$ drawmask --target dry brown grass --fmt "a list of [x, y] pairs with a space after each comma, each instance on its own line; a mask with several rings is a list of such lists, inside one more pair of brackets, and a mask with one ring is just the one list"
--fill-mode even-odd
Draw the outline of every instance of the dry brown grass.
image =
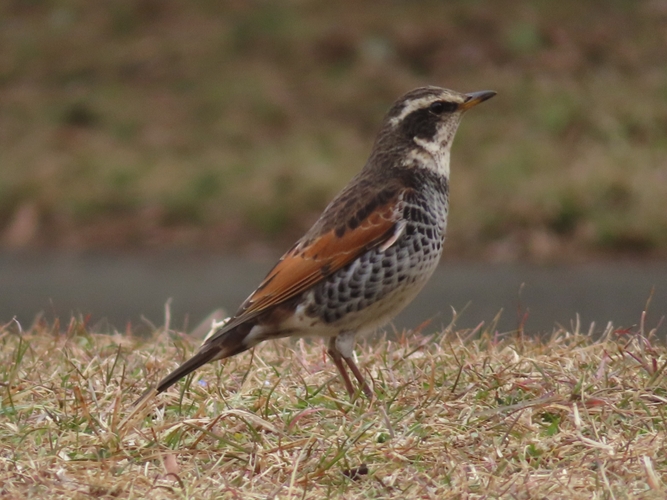
[[2, 413], [0, 424], [0, 496], [11, 498], [469, 498], [664, 498], [667, 473], [665, 404], [667, 400], [667, 350], [653, 329], [617, 330], [610, 324], [602, 331], [580, 331], [578, 326], [556, 329], [549, 339], [538, 340], [481, 328], [477, 331], [447, 330], [431, 339], [412, 333], [394, 341], [383, 339], [358, 348], [359, 360], [373, 380], [378, 399], [349, 401], [319, 342], [268, 343], [252, 352], [199, 370], [195, 376], [159, 397], [153, 414], [120, 430], [118, 425], [133, 399], [152, 381], [165, 373], [197, 347], [189, 338], [161, 330], [149, 339], [94, 333], [74, 319], [66, 328], [39, 323], [20, 334], [14, 324], [0, 328]]

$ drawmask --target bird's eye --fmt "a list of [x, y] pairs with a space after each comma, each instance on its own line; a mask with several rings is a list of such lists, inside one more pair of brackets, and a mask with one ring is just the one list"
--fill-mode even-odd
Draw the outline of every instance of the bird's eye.
[[429, 111], [437, 115], [447, 112], [452, 112], [456, 110], [458, 106], [456, 103], [444, 101], [436, 101], [429, 106]]

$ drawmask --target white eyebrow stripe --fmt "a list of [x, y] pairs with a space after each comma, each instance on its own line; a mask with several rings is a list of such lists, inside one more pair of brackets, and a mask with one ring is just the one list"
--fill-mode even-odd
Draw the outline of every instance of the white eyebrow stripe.
[[390, 119], [390, 124], [392, 127], [395, 126], [411, 113], [416, 110], [424, 107], [425, 105], [435, 101], [436, 99], [432, 96], [425, 97], [408, 102], [404, 107], [399, 115]]

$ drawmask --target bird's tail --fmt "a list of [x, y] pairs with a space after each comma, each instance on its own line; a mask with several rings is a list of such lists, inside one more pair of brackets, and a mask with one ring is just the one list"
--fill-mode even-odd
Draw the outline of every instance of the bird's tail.
[[223, 359], [233, 354], [227, 352], [223, 345], [212, 345], [205, 343], [199, 350], [199, 351], [162, 379], [157, 385], [155, 389], [157, 394], [163, 392], [179, 380], [185, 377], [207, 363], [216, 359]]
[[210, 361], [223, 359], [240, 353], [251, 347], [244, 342], [247, 335], [254, 325], [250, 324], [241, 324], [226, 331], [222, 330], [208, 339], [192, 357], [187, 360], [158, 383], [155, 389], [157, 394], [161, 393], [178, 381]]
[[144, 405], [156, 395], [164, 391], [181, 379], [210, 361], [222, 359], [238, 354], [252, 346], [244, 343], [246, 337], [253, 325], [241, 324], [227, 331], [220, 331], [203, 344], [196, 353], [160, 381], [157, 385], [146, 390], [132, 405], [132, 409], [119, 425], [122, 427], [141, 410]]

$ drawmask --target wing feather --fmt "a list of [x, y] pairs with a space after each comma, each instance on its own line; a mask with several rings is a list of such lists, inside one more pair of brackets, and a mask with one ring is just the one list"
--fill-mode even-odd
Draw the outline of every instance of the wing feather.
[[359, 256], [373, 248], [383, 245], [393, 238], [396, 231], [402, 228], [397, 220], [396, 201], [400, 197], [396, 197], [374, 210], [361, 221], [355, 220], [353, 229], [343, 226], [332, 229], [316, 237], [305, 237], [283, 256], [262, 282], [254, 293], [243, 303], [235, 317], [219, 331], [208, 339], [207, 343], [214, 341], [227, 331], [273, 307], [299, 295], [353, 261]]

